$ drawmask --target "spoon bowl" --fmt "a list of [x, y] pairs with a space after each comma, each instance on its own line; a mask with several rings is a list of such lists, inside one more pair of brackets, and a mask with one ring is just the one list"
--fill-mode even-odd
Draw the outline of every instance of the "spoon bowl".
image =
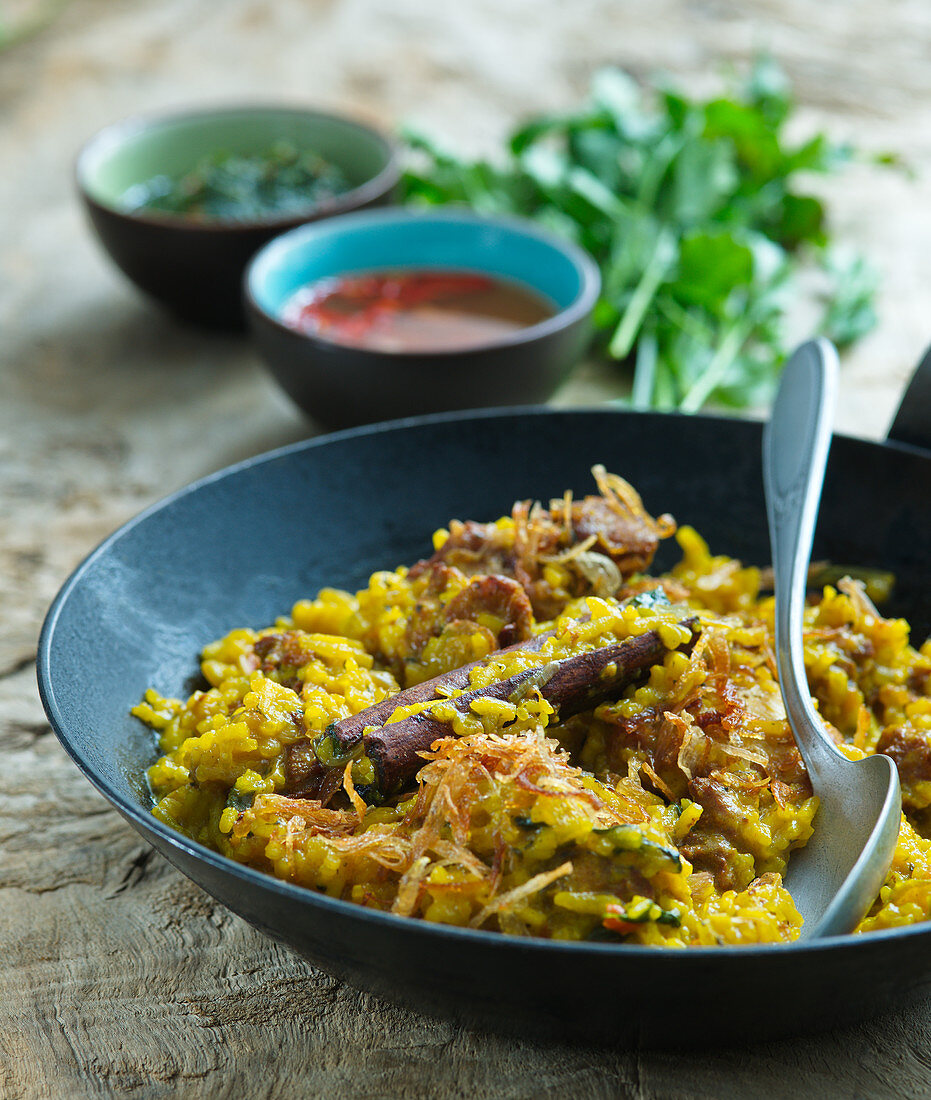
[[803, 655], [803, 614], [807, 572], [829, 448], [838, 371], [836, 350], [824, 339], [803, 344], [786, 364], [771, 418], [763, 435], [763, 473], [772, 552], [776, 603], [776, 656], [780, 685], [788, 719], [819, 801], [812, 839], [792, 857], [785, 882], [804, 920], [800, 939], [850, 933], [864, 916], [888, 873], [898, 836], [901, 814], [901, 797], [897, 771], [891, 758], [879, 755], [853, 761], [842, 753], [830, 738], [809, 694]]
[[855, 762], [837, 753], [827, 769], [816, 772], [806, 758], [814, 789], [820, 795], [814, 834], [805, 847], [792, 855], [785, 883], [805, 921], [800, 938], [843, 934], [852, 931], [873, 903], [887, 874], [897, 840], [901, 810], [898, 775], [892, 759], [879, 754]]

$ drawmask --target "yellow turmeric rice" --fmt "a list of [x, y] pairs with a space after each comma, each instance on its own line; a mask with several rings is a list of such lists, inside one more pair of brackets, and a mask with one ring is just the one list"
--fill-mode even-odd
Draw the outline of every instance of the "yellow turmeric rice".
[[[677, 946], [787, 942], [797, 937], [802, 921], [781, 879], [791, 852], [810, 838], [818, 807], [783, 711], [773, 659], [773, 601], [760, 570], [712, 553], [696, 531], [647, 514], [630, 485], [596, 466], [597, 494], [576, 501], [568, 494], [545, 507], [523, 501], [496, 523], [454, 522], [433, 536], [433, 554], [413, 566], [376, 573], [359, 593], [326, 588], [265, 629], [242, 627], [204, 648], [201, 666], [206, 685], [183, 702], [149, 691], [133, 713], [158, 732], [161, 757], [148, 771], [156, 818], [225, 856], [311, 890], [403, 916], [517, 935]], [[858, 580], [845, 578], [811, 596], [806, 614], [805, 659], [811, 692], [833, 738], [850, 757], [887, 751], [899, 766], [905, 811], [893, 866], [860, 931], [923, 922], [931, 915], [931, 715], [931, 642], [913, 649], [906, 621], [883, 619]], [[433, 678], [474, 663], [464, 686], [444, 688], [415, 703], [389, 704], [384, 728], [421, 714], [445, 724], [400, 791], [378, 795], [364, 741], [344, 757], [335, 754], [327, 728]], [[497, 700], [477, 689], [648, 633], [660, 638], [662, 655], [614, 695], [568, 718], [535, 687]], [[646, 574], [659, 541], [675, 535], [682, 560], [666, 575]], [[476, 697], [456, 708], [465, 688]]]

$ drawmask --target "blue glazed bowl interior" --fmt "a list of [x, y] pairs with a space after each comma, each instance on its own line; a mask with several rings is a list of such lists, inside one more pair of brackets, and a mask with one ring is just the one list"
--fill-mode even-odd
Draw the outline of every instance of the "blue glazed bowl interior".
[[[574, 306], [581, 313], [591, 308], [598, 291], [598, 277], [594, 262], [575, 246], [565, 244], [517, 221], [486, 219], [470, 213], [423, 214], [404, 210], [353, 214], [298, 228], [271, 241], [253, 260], [247, 276], [247, 288], [257, 307], [276, 320], [293, 294], [309, 283], [333, 276], [383, 268], [454, 268], [475, 270], [527, 284], [555, 304], [560, 314]], [[542, 324], [551, 325], [556, 317]]]

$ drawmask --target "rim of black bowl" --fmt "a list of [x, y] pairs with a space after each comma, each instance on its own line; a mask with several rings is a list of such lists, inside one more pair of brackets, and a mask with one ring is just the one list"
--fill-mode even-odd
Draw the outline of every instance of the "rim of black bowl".
[[[326, 351], [335, 349], [383, 360], [386, 365], [401, 359], [418, 365], [441, 358], [465, 358], [484, 352], [527, 344], [568, 327], [588, 315], [594, 307], [601, 290], [601, 276], [596, 262], [587, 251], [572, 242], [559, 237], [528, 219], [513, 215], [484, 215], [465, 205], [451, 204], [442, 208], [406, 206], [377, 210], [356, 210], [327, 220], [326, 226], [303, 224], [277, 236], [259, 249], [246, 266], [243, 277], [243, 297], [248, 310], [279, 331]], [[252, 290], [253, 274], [269, 255], [287, 246], [289, 238], [318, 233], [332, 233], [387, 222], [413, 221], [438, 220], [504, 228], [534, 239], [567, 257], [579, 273], [581, 286], [574, 300], [544, 320], [490, 340], [452, 349], [387, 351], [337, 342], [290, 326], [263, 307]]]
[[[286, 103], [269, 102], [242, 104], [232, 103], [173, 111], [141, 112], [109, 124], [95, 132], [81, 147], [75, 158], [73, 172], [78, 191], [87, 203], [109, 214], [151, 227], [173, 231], [211, 233], [237, 231], [288, 230], [310, 222], [350, 212], [389, 193], [398, 183], [401, 173], [400, 149], [396, 141], [373, 125], [349, 115]], [[109, 143], [117, 147], [129, 136], [180, 121], [207, 120], [225, 115], [261, 114], [271, 112], [334, 121], [376, 140], [384, 149], [385, 163], [378, 173], [352, 189], [308, 205], [304, 210], [263, 218], [199, 221], [171, 213], [155, 214], [126, 209], [97, 197], [86, 184], [86, 162], [101, 144]]]
[[[63, 584], [47, 612], [38, 640], [36, 666], [39, 695], [57, 738], [83, 775], [126, 817], [159, 835], [168, 845], [256, 887], [329, 910], [335, 915], [378, 924], [401, 921], [419, 935], [470, 941], [493, 949], [650, 957], [658, 967], [699, 965], [686, 960], [720, 959], [722, 965], [740, 966], [747, 954], [779, 957], [787, 951], [808, 953], [867, 950], [886, 941], [904, 941], [931, 934], [928, 922], [858, 934], [852, 933], [790, 943], [693, 946], [685, 950], [663, 949], [645, 945], [553, 940], [510, 936], [502, 933], [429, 922], [377, 910], [315, 892], [241, 864], [185, 836], [157, 819], [142, 803], [124, 798], [106, 779], [96, 774], [74, 747], [56, 703], [54, 689], [49, 679], [51, 639], [62, 607], [81, 577], [110, 546], [139, 524], [180, 499], [213, 482], [242, 470], [305, 450], [312, 450], [336, 441], [401, 430], [408, 427], [461, 420], [585, 413], [623, 417], [632, 415], [668, 418], [687, 414], [638, 412], [593, 406], [564, 410], [541, 406], [518, 406], [502, 408], [444, 412], [355, 427], [293, 443], [238, 462], [197, 480], [150, 505], [114, 531], [80, 562]], [[700, 419], [724, 428], [733, 418], [691, 413], [690, 420]], [[854, 440], [882, 447], [888, 444]]]

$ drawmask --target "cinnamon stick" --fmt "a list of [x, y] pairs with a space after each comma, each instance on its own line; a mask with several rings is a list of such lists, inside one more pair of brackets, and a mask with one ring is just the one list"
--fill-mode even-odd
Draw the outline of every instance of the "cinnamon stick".
[[[483, 688], [473, 689], [448, 701], [461, 714], [469, 713], [471, 702], [481, 698], [507, 700], [535, 689], [557, 710], [560, 720], [588, 710], [617, 694], [632, 683], [642, 672], [663, 659], [668, 651], [657, 631], [650, 631], [616, 644], [558, 660], [540, 668], [530, 669]], [[365, 754], [372, 765], [375, 776], [374, 788], [382, 797], [396, 793], [412, 780], [423, 763], [420, 753], [429, 749], [433, 742], [452, 733], [450, 725], [428, 713], [421, 713], [365, 733], [363, 738]], [[697, 637], [693, 618], [682, 624], [692, 627], [692, 637], [684, 648], [690, 649]], [[403, 705], [400, 695], [395, 697], [398, 705]]]
[[409, 706], [436, 699], [450, 690], [461, 690], [468, 687], [471, 670], [514, 650], [538, 651], [551, 635], [551, 631], [496, 651], [484, 658], [408, 688], [354, 715], [330, 725], [326, 731], [335, 754], [345, 756], [353, 750], [362, 738], [365, 727], [381, 726], [399, 706]]
[[[487, 657], [413, 686], [356, 714], [329, 725], [320, 737], [297, 740], [284, 751], [285, 793], [292, 797], [319, 798], [325, 805], [338, 788], [341, 780], [341, 768], [360, 746], [365, 728], [382, 725], [399, 706], [408, 706], [438, 698], [443, 691], [468, 688], [470, 671], [492, 659], [515, 650], [538, 651], [553, 632], [547, 632], [496, 651]], [[330, 768], [319, 760], [318, 752], [333, 763]]]
[[[289, 747], [285, 762], [286, 792], [295, 797], [317, 797], [325, 802], [338, 788], [338, 776], [347, 759], [362, 746], [374, 772], [373, 791], [382, 796], [392, 795], [413, 779], [423, 762], [421, 755], [435, 740], [452, 734], [450, 725], [425, 712], [386, 726], [382, 724], [399, 708], [444, 697], [449, 690], [462, 690], [468, 686], [470, 670], [516, 648], [538, 650], [549, 635], [542, 635], [411, 688], [328, 727], [318, 743], [306, 738]], [[619, 643], [529, 669], [484, 688], [472, 689], [447, 701], [464, 715], [474, 700], [481, 698], [508, 700], [537, 688], [563, 719], [582, 712], [619, 693], [647, 669], [662, 660], [668, 651], [657, 631], [649, 631]], [[689, 651], [697, 638], [696, 618], [682, 622], [692, 630], [691, 639], [683, 648]], [[318, 754], [333, 765], [321, 763]]]

